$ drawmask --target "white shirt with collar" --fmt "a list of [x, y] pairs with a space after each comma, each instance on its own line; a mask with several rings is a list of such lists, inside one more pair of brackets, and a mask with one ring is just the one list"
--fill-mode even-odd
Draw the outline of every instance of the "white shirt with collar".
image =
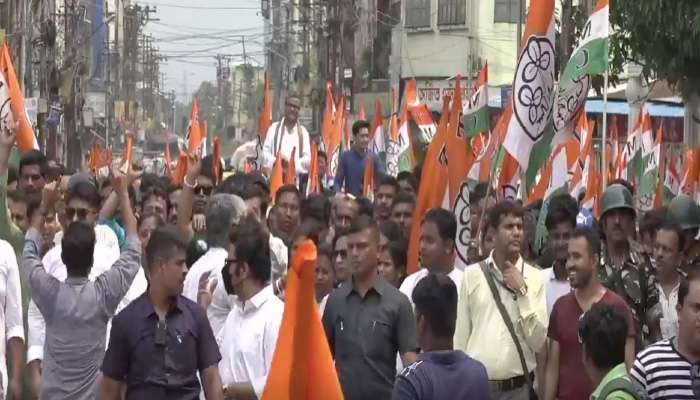
[[[295, 158], [295, 164], [297, 173], [307, 173], [310, 163], [310, 139], [308, 131], [299, 122], [289, 131], [284, 124], [284, 119], [274, 123], [268, 128], [263, 146], [264, 166], [271, 169], [276, 159], [277, 151], [279, 151], [282, 157], [288, 161], [291, 157], [292, 151], [296, 147]], [[277, 147], [275, 149], [275, 135], [279, 131]], [[301, 141], [303, 149], [299, 149], [299, 135], [301, 135]]]
[[[404, 295], [406, 295], [413, 305], [412, 296], [413, 291], [419, 282], [429, 274], [428, 268], [421, 268], [421, 269], [413, 273], [404, 279], [399, 289]], [[458, 291], [461, 284], [462, 279], [463, 275], [463, 271], [458, 268], [453, 268], [453, 270], [449, 273], [447, 275], [454, 283]]]
[[240, 382], [251, 382], [258, 399], [262, 398], [264, 388], [271, 365], [284, 312], [284, 304], [273, 292], [272, 286], [268, 285], [250, 299], [243, 303], [236, 301], [217, 339], [221, 352], [222, 358], [219, 364], [219, 370], [224, 386]]
[[[214, 334], [217, 335], [222, 329], [235, 301], [235, 296], [227, 294], [225, 287], [222, 283], [222, 279], [221, 267], [214, 270], [210, 276], [209, 281], [210, 286], [215, 279], [217, 282], [212, 295], [212, 301], [210, 305], [207, 309], [207, 315]], [[271, 257], [271, 283], [283, 275], [286, 275], [288, 262], [288, 249], [280, 239], [270, 233], [269, 240]], [[223, 260], [220, 266], [223, 267]]]
[[226, 249], [219, 247], [211, 247], [192, 265], [187, 274], [184, 281], [182, 295], [194, 302], [197, 302], [197, 298], [199, 287], [199, 281], [202, 275], [206, 273], [210, 273], [212, 277], [217, 274], [213, 272], [222, 269], [228, 256], [228, 252]]
[[2, 382], [2, 387], [3, 393], [7, 393], [8, 375], [6, 359], [6, 344], [9, 339], [14, 338], [18, 338], [24, 341], [24, 333], [21, 292], [19, 270], [16, 257], [12, 246], [4, 240], [0, 240], [0, 356], [0, 371]]
[[[110, 269], [113, 264], [119, 259], [120, 253], [118, 245], [113, 246], [113, 243], [117, 243], [116, 236], [109, 227], [98, 225], [95, 227], [96, 235], [96, 241], [93, 256], [93, 264], [88, 279], [92, 281], [104, 272]], [[45, 340], [45, 331], [46, 327], [44, 319], [33, 300], [30, 300], [28, 311], [28, 338], [27, 363], [36, 360], [42, 360]], [[63, 283], [67, 276], [67, 269], [61, 258], [62, 247], [60, 242], [45, 254], [42, 260], [43, 265], [47, 272]], [[108, 233], [100, 227], [108, 229]], [[107, 330], [109, 334], [109, 327]]]
[[563, 281], [556, 279], [554, 272], [554, 266], [542, 270], [543, 279], [545, 286], [546, 296], [548, 315], [551, 315], [552, 310], [555, 303], [559, 298], [571, 292], [571, 287], [568, 279]]

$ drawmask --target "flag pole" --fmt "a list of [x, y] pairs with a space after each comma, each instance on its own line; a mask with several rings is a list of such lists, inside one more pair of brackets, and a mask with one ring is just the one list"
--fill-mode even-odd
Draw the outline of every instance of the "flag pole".
[[608, 82], [609, 78], [608, 69], [606, 68], [604, 75], [603, 102], [602, 130], [602, 164], [601, 168], [602, 172], [602, 183], [601, 194], [603, 190], [604, 191], [607, 186], [607, 160], [606, 155], [607, 151], [607, 114], [608, 92]]

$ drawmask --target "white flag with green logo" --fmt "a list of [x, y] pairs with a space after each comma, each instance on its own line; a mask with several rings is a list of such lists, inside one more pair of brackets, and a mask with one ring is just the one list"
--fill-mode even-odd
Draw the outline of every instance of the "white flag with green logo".
[[576, 116], [584, 105], [590, 88], [591, 80], [590, 76], [604, 74], [608, 67], [609, 37], [609, 0], [599, 0], [594, 10], [583, 29], [583, 32], [578, 45], [574, 50], [561, 76], [554, 105], [553, 121], [557, 133], [555, 143], [565, 142], [573, 130]]

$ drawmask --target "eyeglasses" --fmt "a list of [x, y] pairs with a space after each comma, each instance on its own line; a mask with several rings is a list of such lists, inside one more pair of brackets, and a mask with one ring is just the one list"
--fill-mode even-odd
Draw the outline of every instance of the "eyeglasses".
[[338, 258], [339, 257], [345, 259], [343, 258], [347, 258], [348, 252], [347, 254], [347, 250], [337, 250], [333, 252], [334, 258]]
[[236, 258], [228, 259], [229, 258], [225, 259], [224, 267], [227, 269], [236, 264], [240, 261], [240, 260]]
[[213, 186], [197, 186], [194, 190], [195, 195], [210, 196], [213, 190]]
[[65, 212], [66, 216], [69, 220], [73, 220], [77, 214], [78, 220], [84, 220], [88, 217], [86, 216], [93, 214], [93, 211], [88, 209], [82, 208], [78, 208], [66, 207]]
[[694, 364], [691, 368], [691, 384], [693, 392], [695, 398], [700, 398], [700, 364]]

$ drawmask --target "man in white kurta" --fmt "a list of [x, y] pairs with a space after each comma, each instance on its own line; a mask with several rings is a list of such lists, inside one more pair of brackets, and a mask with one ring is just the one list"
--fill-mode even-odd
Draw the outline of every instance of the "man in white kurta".
[[275, 122], [268, 128], [263, 146], [263, 169], [268, 177], [279, 152], [283, 160], [290, 161], [294, 152], [294, 160], [297, 173], [307, 173], [310, 163], [310, 140], [308, 131], [299, 123], [298, 119], [301, 102], [298, 96], [289, 94], [285, 102], [285, 112], [284, 117], [279, 121]]

